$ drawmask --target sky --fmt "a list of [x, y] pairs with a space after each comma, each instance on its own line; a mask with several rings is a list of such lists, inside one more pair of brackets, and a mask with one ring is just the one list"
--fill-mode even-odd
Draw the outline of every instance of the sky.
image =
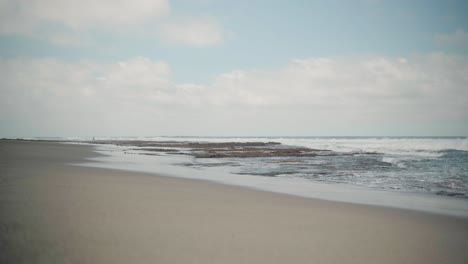
[[111, 136], [434, 136], [468, 136], [468, 1], [419, 1], [361, 0], [339, 1], [295, 1], [135, 0], [0, 0], [0, 137]]

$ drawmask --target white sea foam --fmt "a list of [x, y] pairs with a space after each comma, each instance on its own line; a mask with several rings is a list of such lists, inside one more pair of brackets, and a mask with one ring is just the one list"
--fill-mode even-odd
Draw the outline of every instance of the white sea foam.
[[382, 160], [382, 162], [384, 162], [392, 164], [397, 166], [401, 168], [405, 168], [407, 166], [404, 163], [404, 158], [385, 157], [383, 157]]
[[285, 139], [281, 140], [283, 144], [298, 145], [312, 148], [323, 149], [327, 149], [342, 152], [376, 152], [385, 154], [398, 155], [421, 157], [439, 157], [443, 154], [440, 151], [452, 149], [468, 151], [468, 140], [465, 138], [330, 138], [320, 138], [310, 139], [306, 138], [304, 139]]

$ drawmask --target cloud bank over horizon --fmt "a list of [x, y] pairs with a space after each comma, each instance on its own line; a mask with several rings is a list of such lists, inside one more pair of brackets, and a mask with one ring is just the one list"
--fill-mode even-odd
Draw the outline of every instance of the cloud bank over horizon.
[[[270, 70], [238, 70], [220, 74], [210, 84], [178, 83], [171, 79], [171, 66], [164, 62], [138, 57], [114, 63], [101, 63], [92, 61], [68, 62], [57, 59], [0, 59], [0, 76], [2, 83], [0, 94], [0, 120], [9, 129], [2, 132], [4, 136], [27, 135], [21, 132], [25, 125], [28, 131], [36, 131], [36, 135], [71, 135], [75, 136], [98, 135], [202, 135], [208, 131], [218, 134], [226, 134], [225, 127], [234, 135], [295, 135], [298, 127], [308, 135], [322, 135], [327, 133], [327, 129], [344, 131], [343, 135], [357, 135], [371, 131], [376, 135], [384, 135], [387, 128], [396, 122], [407, 124], [424, 124], [414, 129], [421, 135], [462, 135], [467, 132], [466, 127], [451, 127], [451, 124], [468, 123], [468, 59], [440, 53], [405, 58], [379, 56], [294, 59], [281, 68]], [[403, 130], [393, 135], [408, 133]]]

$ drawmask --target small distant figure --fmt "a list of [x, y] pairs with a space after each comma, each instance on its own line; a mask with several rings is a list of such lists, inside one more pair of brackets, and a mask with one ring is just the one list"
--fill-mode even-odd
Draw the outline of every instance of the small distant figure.
[[92, 140], [94, 141], [95, 139], [94, 135]]

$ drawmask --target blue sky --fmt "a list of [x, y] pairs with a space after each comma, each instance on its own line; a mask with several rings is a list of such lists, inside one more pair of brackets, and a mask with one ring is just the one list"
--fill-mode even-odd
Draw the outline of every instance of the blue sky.
[[[455, 98], [466, 95], [467, 80], [463, 78], [468, 50], [468, 1], [393, 1], [379, 0], [329, 1], [237, 1], [191, 0], [180, 1], [150, 0], [129, 1], [118, 7], [108, 0], [82, 1], [78, 7], [58, 6], [51, 0], [17, 1], [3, 0], [0, 16], [0, 55], [5, 71], [28, 71], [23, 74], [31, 76], [30, 85], [8, 75], [2, 86], [3, 98], [10, 98], [3, 116], [11, 125], [4, 134], [51, 134], [53, 130], [31, 124], [34, 115], [18, 115], [13, 105], [26, 104], [25, 94], [31, 95], [34, 89], [44, 97], [44, 88], [33, 84], [52, 82], [54, 87], [77, 85], [70, 89], [85, 91], [86, 98], [101, 95], [97, 83], [90, 81], [88, 77], [106, 79], [119, 63], [133, 62], [129, 77], [145, 79], [144, 74], [153, 75], [148, 69], [158, 68], [156, 74], [165, 82], [141, 82], [149, 87], [146, 95], [136, 94], [132, 84], [120, 82], [114, 85], [122, 86], [122, 98], [155, 97], [141, 115], [150, 115], [153, 111], [166, 113], [180, 119], [189, 118], [178, 110], [176, 98], [185, 98], [196, 106], [192, 110], [204, 115], [214, 109], [221, 113], [218, 118], [229, 115], [240, 119], [243, 111], [255, 105], [267, 110], [262, 118], [272, 118], [279, 108], [286, 107], [285, 113], [311, 113], [311, 106], [324, 104], [325, 109], [332, 104], [321, 101], [295, 109], [300, 96], [286, 100], [278, 100], [289, 88], [287, 83], [293, 83], [292, 92], [314, 97], [309, 101], [314, 101], [332, 88], [336, 101], [348, 90], [343, 80], [325, 75], [317, 77], [317, 72], [333, 72], [334, 76], [343, 75], [341, 71], [352, 69], [351, 63], [362, 66], [361, 79], [347, 80], [357, 86], [377, 87], [388, 108], [361, 121], [362, 131], [349, 129], [336, 123], [318, 134], [422, 134], [453, 135], [468, 134], [467, 115], [458, 113], [468, 108], [465, 101], [460, 102], [447, 113], [434, 113], [435, 119], [416, 118], [408, 119], [404, 113], [395, 114], [391, 110], [398, 101], [414, 106], [405, 110], [412, 113], [433, 108], [437, 103], [434, 96], [449, 93]], [[58, 77], [86, 72], [88, 76], [71, 83], [69, 79], [43, 79], [43, 66], [30, 66], [47, 64], [56, 59], [55, 65], [75, 72], [56, 73]], [[257, 134], [315, 134], [312, 127], [298, 125], [296, 129], [280, 129], [275, 125], [268, 125], [272, 128], [258, 129]], [[172, 129], [142, 128], [141, 133], [163, 134], [192, 134], [175, 121]], [[33, 99], [41, 108], [41, 101], [56, 105], [57, 95], [65, 91], [50, 92], [50, 96]], [[355, 94], [367, 94], [355, 100], [372, 100], [373, 94], [353, 87]], [[386, 130], [372, 128], [379, 117], [390, 119], [380, 127], [395, 128]], [[61, 116], [53, 126], [57, 133], [69, 134], [73, 132], [60, 127]], [[219, 104], [221, 95], [230, 93], [239, 99]], [[216, 123], [206, 121], [207, 131], [194, 131], [200, 135], [215, 130]], [[423, 102], [405, 96], [410, 93], [425, 95]], [[248, 135], [252, 128], [247, 126], [232, 133]], [[88, 133], [109, 133], [111, 129], [90, 129]], [[362, 112], [356, 113], [346, 120], [361, 120]], [[117, 107], [123, 102], [116, 98], [108, 107]], [[398, 94], [394, 102], [389, 103], [389, 94]], [[235, 105], [237, 111], [224, 109], [229, 104]], [[159, 71], [159, 63], [164, 64], [168, 71]], [[450, 73], [454, 68], [461, 70], [458, 76]], [[7, 92], [20, 90], [25, 91], [11, 96]], [[137, 129], [117, 133], [140, 133]], [[315, 117], [311, 121], [323, 121], [325, 117]], [[263, 89], [261, 85], [272, 86], [273, 90]], [[411, 83], [413, 92], [405, 92]], [[93, 105], [99, 113], [99, 105]]]

